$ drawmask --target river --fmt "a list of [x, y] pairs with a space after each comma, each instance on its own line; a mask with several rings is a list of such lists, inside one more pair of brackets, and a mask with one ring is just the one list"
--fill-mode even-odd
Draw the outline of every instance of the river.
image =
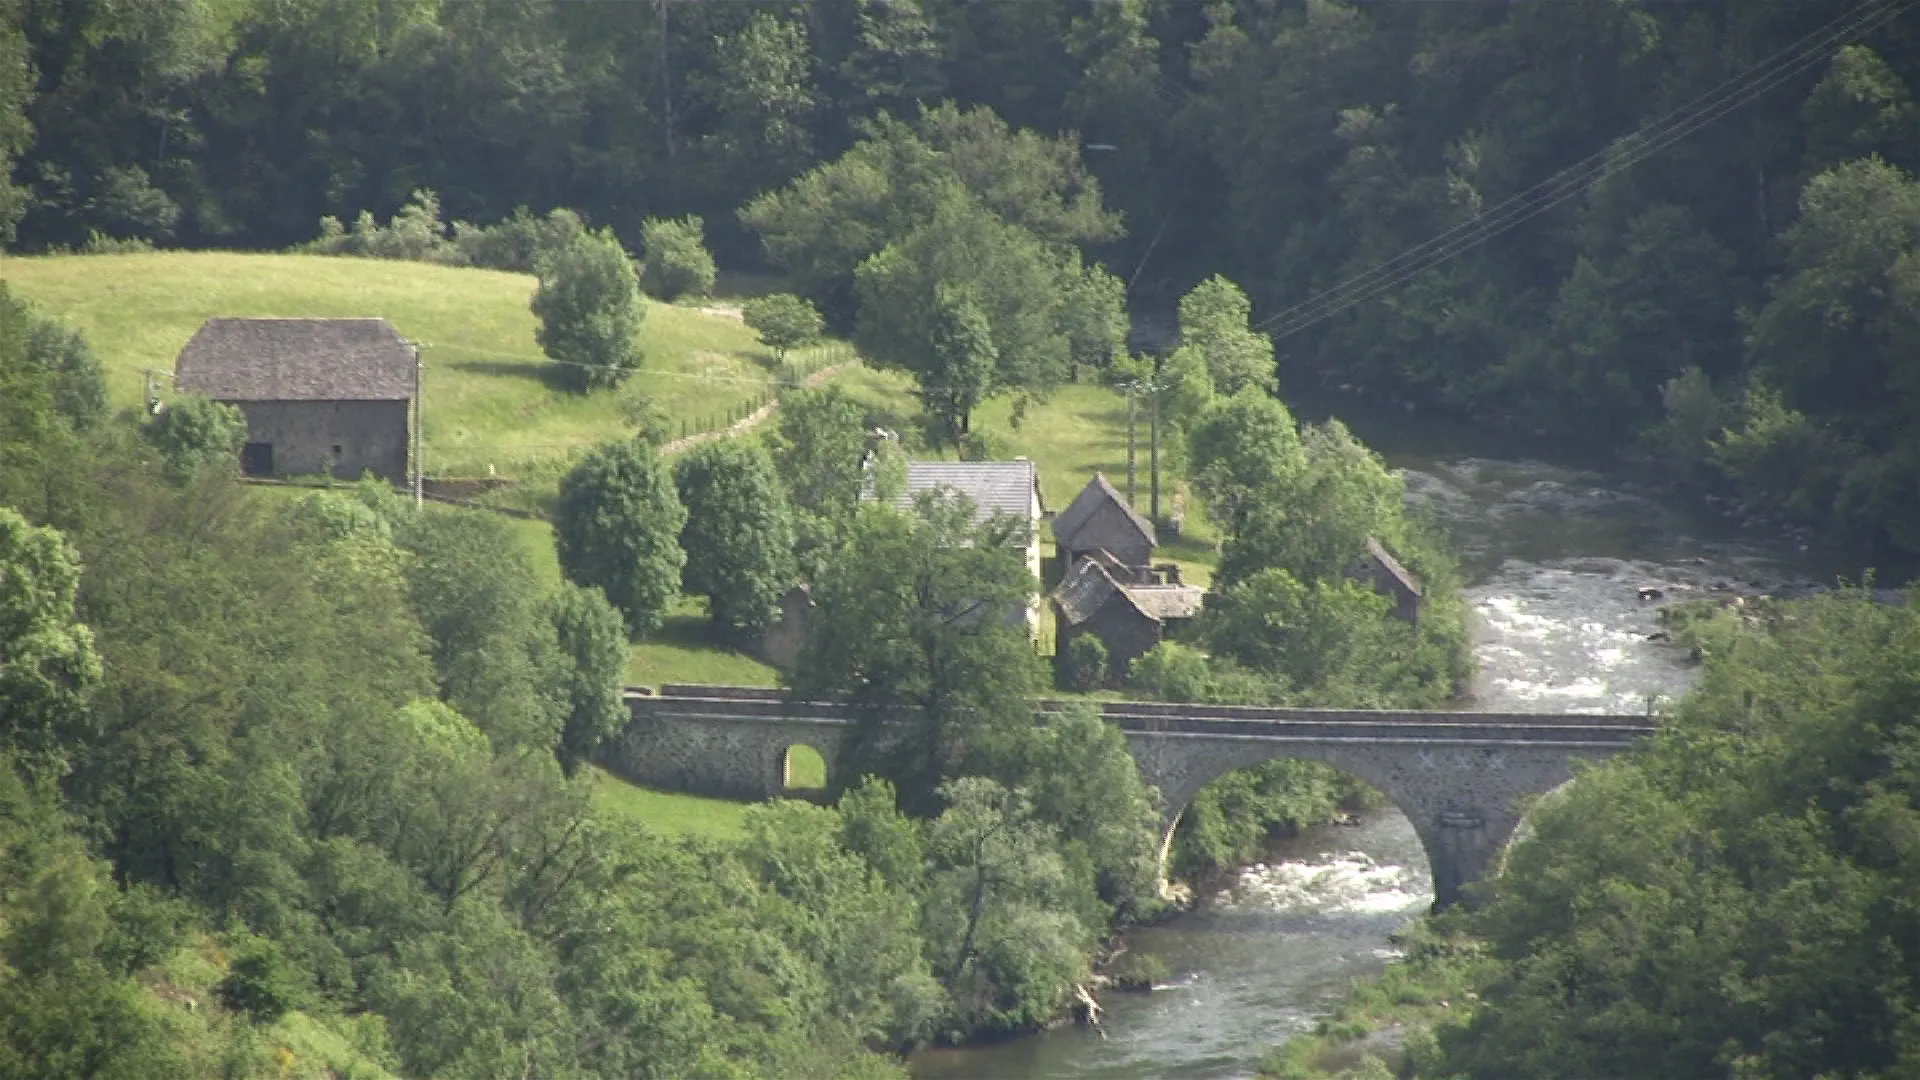
[[[1693, 669], [1670, 648], [1653, 641], [1659, 604], [1691, 595], [1776, 589], [1840, 571], [1834, 560], [1784, 535], [1740, 534], [1725, 522], [1613, 475], [1523, 457], [1434, 452], [1435, 430], [1376, 416], [1353, 426], [1406, 477], [1409, 503], [1426, 507], [1449, 531], [1467, 570], [1478, 666], [1472, 693], [1475, 706], [1496, 711], [1636, 712], [1685, 692]], [[923, 1052], [911, 1064], [918, 1080], [1042, 1080], [1046, 1078], [1222, 1078], [1251, 1076], [1265, 1048], [1309, 1027], [1341, 997], [1352, 979], [1377, 974], [1395, 954], [1389, 936], [1431, 903], [1431, 881], [1419, 843], [1405, 817], [1391, 808], [1365, 815], [1357, 826], [1316, 827], [1276, 845], [1264, 863], [1246, 868], [1174, 921], [1129, 934], [1131, 949], [1161, 957], [1175, 975], [1151, 994], [1105, 994], [1107, 1035], [1069, 1026], [989, 1046]], [[1437, 441], [1478, 451], [1480, 435], [1440, 432]], [[1645, 588], [1661, 590], [1661, 600], [1640, 599]]]

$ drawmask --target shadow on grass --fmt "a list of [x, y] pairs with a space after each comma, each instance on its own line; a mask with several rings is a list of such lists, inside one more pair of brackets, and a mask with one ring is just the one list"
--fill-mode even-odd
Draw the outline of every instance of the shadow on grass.
[[532, 378], [551, 390], [562, 392], [575, 392], [578, 388], [563, 381], [561, 366], [542, 360], [530, 360], [518, 363], [488, 360], [466, 360], [447, 363], [442, 366], [472, 374], [491, 377]]

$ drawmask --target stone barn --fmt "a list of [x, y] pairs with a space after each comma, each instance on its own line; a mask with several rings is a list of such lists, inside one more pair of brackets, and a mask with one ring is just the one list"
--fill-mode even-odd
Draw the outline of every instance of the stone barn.
[[1127, 676], [1131, 663], [1201, 612], [1205, 590], [1181, 583], [1178, 566], [1132, 567], [1121, 564], [1114, 556], [1103, 554], [1079, 559], [1051, 595], [1056, 617], [1055, 667], [1065, 662], [1072, 639], [1090, 632], [1099, 638], [1108, 652], [1108, 684], [1119, 685]]
[[1055, 516], [1052, 526], [1061, 571], [1070, 571], [1081, 557], [1104, 551], [1124, 565], [1143, 566], [1149, 563], [1158, 541], [1153, 524], [1134, 510], [1102, 474], [1096, 473], [1068, 507]]
[[397, 484], [408, 481], [417, 374], [414, 348], [383, 318], [213, 318], [205, 322], [178, 356], [175, 379], [178, 389], [237, 406], [247, 418], [248, 434], [242, 458], [243, 472], [256, 476], [329, 474], [350, 480], [368, 472]]
[[1401, 565], [1376, 538], [1369, 536], [1366, 541], [1366, 551], [1348, 567], [1348, 576], [1368, 583], [1377, 591], [1393, 600], [1397, 617], [1417, 625], [1423, 600], [1422, 585], [1418, 577]]

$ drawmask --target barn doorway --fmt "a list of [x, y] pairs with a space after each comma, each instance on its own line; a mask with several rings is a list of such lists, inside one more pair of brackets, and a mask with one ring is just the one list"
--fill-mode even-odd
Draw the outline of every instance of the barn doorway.
[[249, 442], [244, 445], [241, 457], [242, 472], [249, 476], [269, 476], [273, 474], [273, 444], [266, 442]]

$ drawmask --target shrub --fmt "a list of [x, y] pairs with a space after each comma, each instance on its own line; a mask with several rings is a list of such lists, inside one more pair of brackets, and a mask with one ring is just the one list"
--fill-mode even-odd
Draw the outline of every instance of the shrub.
[[558, 365], [557, 382], [581, 392], [618, 385], [643, 363], [637, 340], [645, 312], [632, 262], [609, 230], [575, 235], [566, 245], [540, 262], [540, 283], [531, 305], [539, 324], [535, 337], [547, 356]]
[[704, 296], [711, 292], [717, 275], [714, 261], [704, 244], [702, 218], [692, 215], [678, 219], [649, 218], [643, 223], [644, 279], [650, 292], [659, 299], [671, 301], [682, 296]]
[[749, 299], [743, 306], [743, 317], [747, 326], [755, 331], [763, 344], [774, 350], [776, 360], [784, 360], [787, 352], [817, 340], [824, 330], [824, 321], [817, 309], [807, 299], [784, 293]]
[[168, 404], [144, 424], [143, 436], [160, 451], [167, 476], [179, 484], [206, 469], [216, 467], [235, 468], [248, 431], [245, 418], [237, 407], [194, 396], [181, 396]]
[[219, 984], [219, 992], [224, 1002], [233, 1010], [246, 1012], [259, 1021], [272, 1022], [288, 1011], [298, 1008], [306, 997], [303, 973], [285, 957], [279, 946], [272, 939], [248, 935], [236, 948], [230, 972]]
[[1061, 674], [1064, 689], [1083, 692], [1097, 689], [1105, 683], [1108, 674], [1109, 656], [1107, 648], [1098, 636], [1083, 632], [1072, 639], [1067, 649]]

